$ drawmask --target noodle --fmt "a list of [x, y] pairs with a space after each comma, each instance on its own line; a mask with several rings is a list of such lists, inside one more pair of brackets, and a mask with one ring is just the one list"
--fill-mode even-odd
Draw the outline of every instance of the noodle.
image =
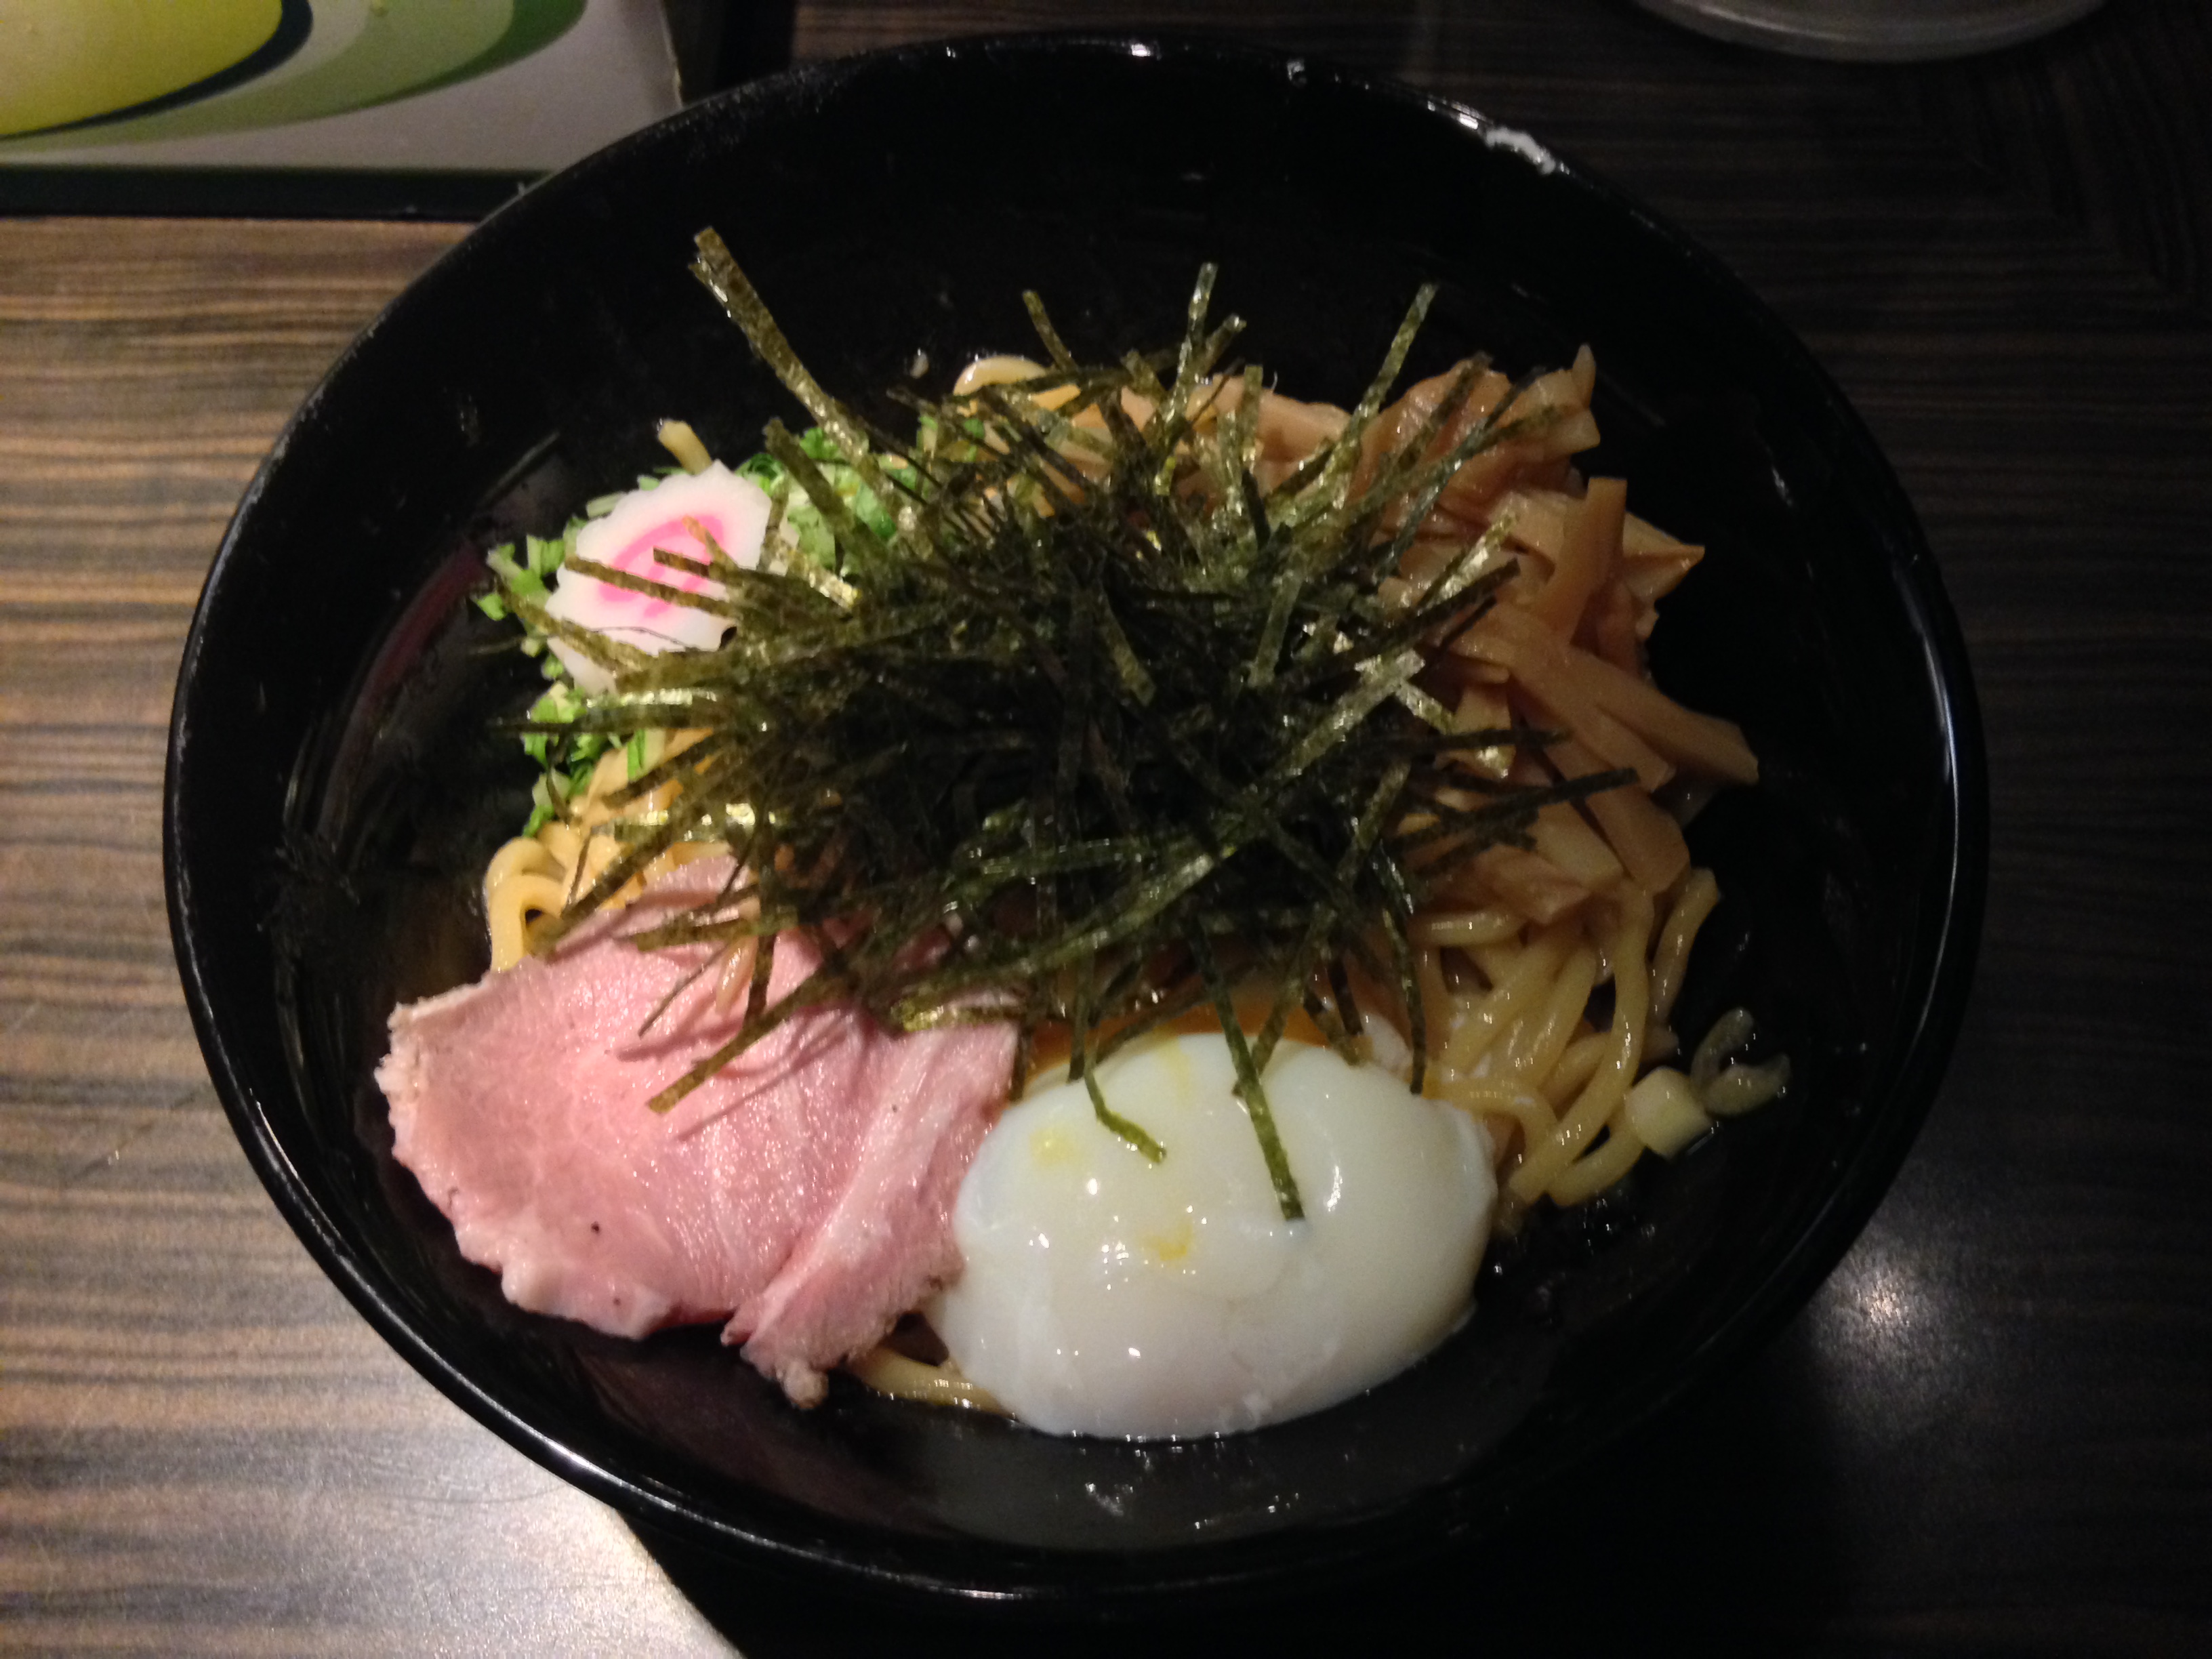
[[1665, 926], [1653, 957], [1651, 1005], [1654, 1023], [1663, 1023], [1670, 1018], [1696, 934], [1719, 901], [1718, 884], [1710, 871], [1692, 869], [1669, 910]]
[[860, 1358], [848, 1362], [846, 1369], [864, 1384], [880, 1394], [921, 1403], [963, 1407], [1002, 1416], [1009, 1414], [988, 1391], [965, 1379], [949, 1361], [934, 1364], [909, 1357], [885, 1341]]
[[[601, 755], [580, 797], [568, 803], [562, 816], [550, 819], [533, 834], [513, 838], [501, 846], [488, 864], [482, 885], [494, 970], [510, 968], [530, 953], [532, 925], [542, 916], [557, 914], [620, 856], [621, 846], [614, 824], [641, 821], [669, 806], [675, 785], [665, 784], [617, 810], [606, 799], [626, 787], [634, 773], [628, 752], [618, 749]], [[679, 842], [655, 860], [608, 902], [618, 906], [636, 896], [648, 881], [696, 858], [710, 856], [719, 849], [707, 843]], [[692, 740], [681, 732], [665, 741], [649, 740], [635, 771], [640, 774]]]
[[1585, 945], [1575, 950], [1549, 987], [1547, 1000], [1534, 1022], [1524, 1021], [1509, 1046], [1506, 1069], [1514, 1075], [1536, 1081], [1549, 1076], [1556, 1070], [1580, 1022], [1596, 981], [1597, 958], [1595, 951]]
[[1649, 975], [1645, 955], [1652, 924], [1652, 904], [1649, 895], [1633, 890], [1622, 896], [1608, 959], [1613, 969], [1613, 1011], [1601, 1060], [1558, 1127], [1544, 1142], [1531, 1146], [1505, 1183], [1507, 1192], [1522, 1206], [1534, 1202], [1607, 1124], [1634, 1080], [1642, 1050], [1648, 1005]]

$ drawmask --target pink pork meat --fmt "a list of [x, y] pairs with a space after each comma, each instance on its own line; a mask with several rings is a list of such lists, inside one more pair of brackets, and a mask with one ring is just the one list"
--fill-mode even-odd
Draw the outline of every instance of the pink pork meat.
[[[726, 1318], [724, 1338], [802, 1405], [821, 1398], [825, 1369], [869, 1348], [933, 1286], [959, 1270], [949, 1217], [960, 1181], [1005, 1092], [1015, 1040], [1010, 1025], [988, 1024], [894, 1035], [849, 1004], [802, 1010], [663, 1116], [645, 1103], [736, 1031], [743, 1009], [716, 1010], [712, 973], [681, 994], [642, 1037], [639, 1029], [699, 959], [694, 951], [641, 951], [623, 939], [720, 890], [730, 866], [703, 860], [655, 886], [629, 908], [593, 918], [552, 954], [392, 1012], [391, 1050], [376, 1073], [390, 1104], [397, 1156], [453, 1223], [464, 1255], [501, 1273], [502, 1291], [516, 1304], [633, 1338], [667, 1326]], [[812, 973], [817, 958], [795, 935], [779, 941], [769, 994], [779, 1000]]]

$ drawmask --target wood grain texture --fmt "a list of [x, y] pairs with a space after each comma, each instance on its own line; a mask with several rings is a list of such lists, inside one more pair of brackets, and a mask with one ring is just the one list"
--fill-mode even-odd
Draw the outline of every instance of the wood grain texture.
[[[906, 1644], [1006, 1651], [1459, 1651], [1504, 1643], [1555, 1653], [1648, 1651], [1669, 1635], [1734, 1651], [2212, 1651], [2212, 1129], [2197, 1051], [2212, 968], [2203, 830], [2212, 796], [2212, 326], [2203, 302], [2202, 112], [2155, 89], [2212, 81], [2212, 46], [2185, 7], [2129, 0], [2049, 43], [1943, 70], [1865, 70], [1775, 59], [1681, 33], [1621, 3], [1316, 0], [1249, 7], [839, 3], [798, 9], [799, 56], [1023, 23], [1214, 27], [1411, 78], [1536, 132], [1651, 202], [1745, 275], [1802, 334], [1867, 416], [1911, 489], [1970, 640], [1990, 746], [1994, 827], [1989, 920], [1969, 1021], [1936, 1113], [1874, 1224], [1801, 1316], [1746, 1369], [1515, 1539], [1346, 1595], [1167, 1631], [1001, 1633], [902, 1620]], [[880, 1652], [883, 1620], [653, 1543], [475, 1427], [392, 1357], [325, 1283], [259, 1190], [210, 1095], [178, 992], [161, 899], [157, 826], [162, 729], [189, 611], [231, 507], [287, 415], [356, 328], [459, 233], [422, 226], [0, 221], [0, 1650], [175, 1653]]]
[[2212, 11], [2194, 0], [2110, 0], [2101, 10], [2062, 35], [1992, 57], [1921, 67], [1896, 76], [1901, 103], [1931, 131], [1945, 135], [1995, 177], [2121, 252], [2200, 309], [2212, 311], [2212, 122], [2203, 111], [2203, 64], [2212, 58]]
[[481, 1433], [399, 1363], [322, 1279], [253, 1179], [213, 1097], [179, 990], [161, 892], [160, 793], [167, 706], [191, 608], [231, 509], [293, 408], [380, 306], [461, 234], [449, 226], [0, 221], [0, 1649], [21, 1651], [251, 1654], [425, 1651], [469, 1646], [616, 1650], [635, 1638], [666, 1650], [724, 1647], [610, 1514]]

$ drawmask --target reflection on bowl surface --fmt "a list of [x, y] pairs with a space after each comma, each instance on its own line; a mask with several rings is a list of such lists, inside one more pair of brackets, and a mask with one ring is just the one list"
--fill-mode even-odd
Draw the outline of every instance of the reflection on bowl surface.
[[[339, 1285], [406, 1357], [479, 1419], [568, 1479], [701, 1547], [747, 1550], [883, 1588], [1072, 1605], [1256, 1589], [1494, 1528], [1517, 1500], [1680, 1398], [1786, 1318], [1846, 1247], [1896, 1167], [1934, 1089], [1965, 991], [1979, 905], [1984, 842], [1978, 735], [1960, 645], [1908, 505], [1856, 419], [1789, 333], [1711, 258], [1529, 139], [1398, 88], [1223, 47], [1060, 40], [922, 47], [800, 71], [688, 112], [538, 188], [470, 237], [396, 302], [304, 407], [240, 510], [194, 623], [172, 729], [167, 842], [173, 923], [202, 1043], [241, 1139], [285, 1213]], [[1657, 674], [1686, 703], [1740, 720], [1763, 760], [1764, 781], [1715, 805], [1692, 837], [1726, 891], [1683, 998], [1683, 1029], [1747, 1001], [1797, 1066], [1787, 1099], [1573, 1217], [1538, 1223], [1487, 1268], [1477, 1316], [1408, 1374], [1333, 1410], [1252, 1434], [1173, 1445], [1053, 1439], [1003, 1422], [902, 1406], [843, 1385], [801, 1413], [704, 1332], [628, 1344], [511, 1309], [392, 1158], [374, 1066], [391, 1006], [473, 978], [483, 963], [473, 884], [483, 854], [519, 818], [529, 777], [487, 718], [520, 708], [535, 674], [462, 599], [491, 543], [538, 530], [655, 462], [653, 421], [680, 414], [722, 455], [744, 455], [786, 398], [684, 269], [693, 233], [720, 228], [821, 380], [863, 403], [925, 359], [933, 375], [1029, 338], [1020, 291], [1044, 294], [1062, 332], [1094, 357], [1173, 337], [1198, 262], [1221, 262], [1217, 310], [1249, 319], [1248, 349], [1297, 395], [1351, 402], [1422, 280], [1443, 288], [1410, 373], [1486, 349], [1514, 371], [1597, 349], [1602, 469], [1630, 478], [1637, 510], [1711, 550], [1657, 635]]]

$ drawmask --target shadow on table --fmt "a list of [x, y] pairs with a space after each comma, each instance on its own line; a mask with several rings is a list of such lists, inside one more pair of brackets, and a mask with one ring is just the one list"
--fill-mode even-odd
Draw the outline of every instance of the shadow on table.
[[744, 1567], [641, 1527], [635, 1530], [677, 1587], [750, 1659], [879, 1659], [887, 1631], [921, 1652], [957, 1650], [973, 1659], [1051, 1652], [1059, 1659], [1153, 1659], [1264, 1650], [1285, 1658], [1376, 1650], [1380, 1641], [1392, 1655], [1528, 1649], [1549, 1655], [1649, 1651], [1657, 1638], [1739, 1644], [1750, 1638], [1761, 1653], [1788, 1654], [1813, 1642], [1843, 1603], [1849, 1572], [1835, 1519], [1838, 1493], [1811, 1334], [1801, 1318], [1761, 1357], [1692, 1409], [1668, 1420], [1647, 1443], [1589, 1471], [1576, 1486], [1530, 1512], [1516, 1532], [1330, 1592], [1171, 1619], [1059, 1624], [1028, 1618], [918, 1612]]

